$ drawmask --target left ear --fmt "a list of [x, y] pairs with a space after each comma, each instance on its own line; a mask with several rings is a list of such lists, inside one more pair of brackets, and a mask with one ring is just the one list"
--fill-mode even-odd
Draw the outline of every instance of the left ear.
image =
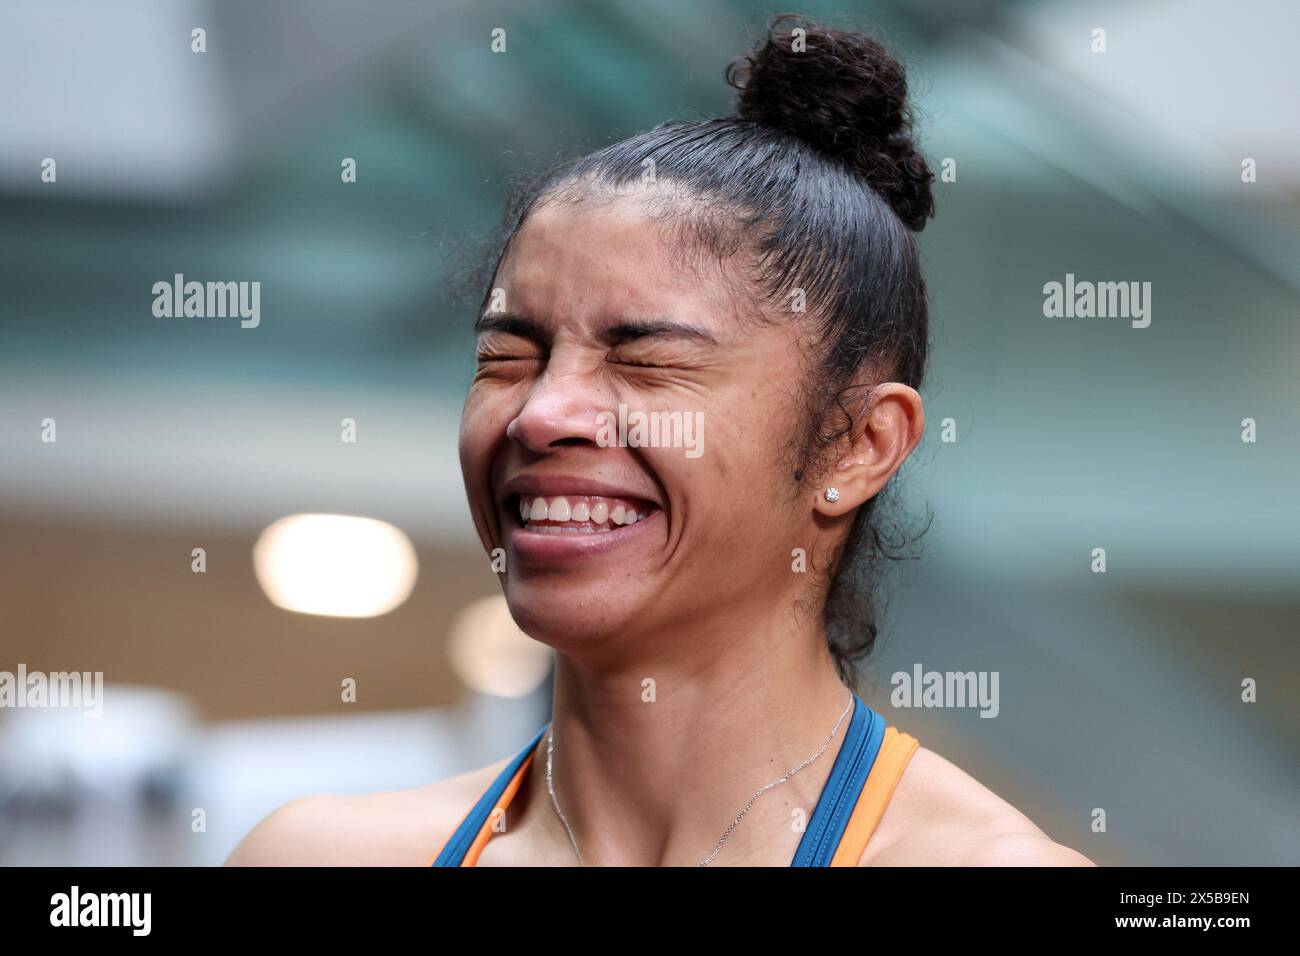
[[[867, 398], [863, 412], [836, 463], [817, 492], [816, 510], [827, 516], [837, 516], [850, 512], [876, 495], [897, 471], [921, 439], [924, 429], [924, 414], [921, 397], [915, 389], [897, 382], [887, 382], [874, 387]], [[840, 494], [835, 502], [826, 501], [825, 490], [833, 486]]]

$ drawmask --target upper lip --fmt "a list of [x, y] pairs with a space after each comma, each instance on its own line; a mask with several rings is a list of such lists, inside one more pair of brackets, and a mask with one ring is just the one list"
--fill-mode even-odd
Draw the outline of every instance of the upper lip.
[[659, 507], [659, 502], [654, 496], [628, 488], [576, 476], [541, 474], [519, 474], [506, 481], [503, 487], [504, 498], [517, 494], [529, 494], [543, 496], [551, 496], [568, 494], [632, 499], [649, 502]]

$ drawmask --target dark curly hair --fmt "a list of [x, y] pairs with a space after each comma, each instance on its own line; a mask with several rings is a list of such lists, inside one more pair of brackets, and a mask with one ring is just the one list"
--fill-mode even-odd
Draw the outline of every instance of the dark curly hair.
[[[753, 52], [728, 66], [727, 81], [739, 90], [735, 116], [699, 121], [673, 121], [596, 151], [564, 161], [516, 190], [489, 262], [492, 275], [527, 216], [545, 203], [602, 201], [645, 182], [648, 168], [659, 186], [646, 208], [672, 232], [681, 253], [737, 261], [767, 320], [809, 322], [802, 428], [788, 450], [796, 495], [826, 469], [833, 447], [852, 430], [857, 405], [877, 382], [894, 381], [920, 388], [928, 351], [927, 299], [914, 236], [933, 214], [932, 174], [914, 144], [904, 68], [866, 33], [830, 29], [793, 13], [774, 16]], [[901, 556], [908, 536], [899, 522], [882, 520], [879, 494], [859, 508], [843, 546], [824, 570], [825, 622], [831, 652], [842, 678], [852, 683], [857, 662], [871, 651], [879, 630], [883, 562]], [[801, 291], [807, 306], [804, 315], [791, 315], [790, 298]]]

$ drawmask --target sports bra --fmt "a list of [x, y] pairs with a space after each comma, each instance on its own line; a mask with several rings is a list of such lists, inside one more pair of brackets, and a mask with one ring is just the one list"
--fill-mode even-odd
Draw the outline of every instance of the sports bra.
[[[856, 866], [884, 811], [905, 768], [919, 744], [916, 739], [885, 724], [885, 720], [854, 694], [853, 714], [842, 745], [790, 865], [797, 867]], [[431, 867], [474, 867], [484, 846], [500, 828], [495, 826], [518, 791], [532, 763], [535, 749], [550, 725], [543, 726], [528, 744], [501, 772], [435, 856]]]

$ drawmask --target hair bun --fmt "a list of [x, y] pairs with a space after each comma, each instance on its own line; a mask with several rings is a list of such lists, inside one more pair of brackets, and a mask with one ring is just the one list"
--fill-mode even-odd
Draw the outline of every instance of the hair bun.
[[770, 21], [764, 38], [749, 56], [738, 59], [727, 68], [727, 82], [739, 89], [737, 114], [740, 118], [792, 134], [823, 153], [841, 159], [865, 178], [910, 229], [920, 231], [933, 213], [932, 174], [914, 143], [904, 67], [867, 34], [828, 29], [796, 15], [779, 15]]

